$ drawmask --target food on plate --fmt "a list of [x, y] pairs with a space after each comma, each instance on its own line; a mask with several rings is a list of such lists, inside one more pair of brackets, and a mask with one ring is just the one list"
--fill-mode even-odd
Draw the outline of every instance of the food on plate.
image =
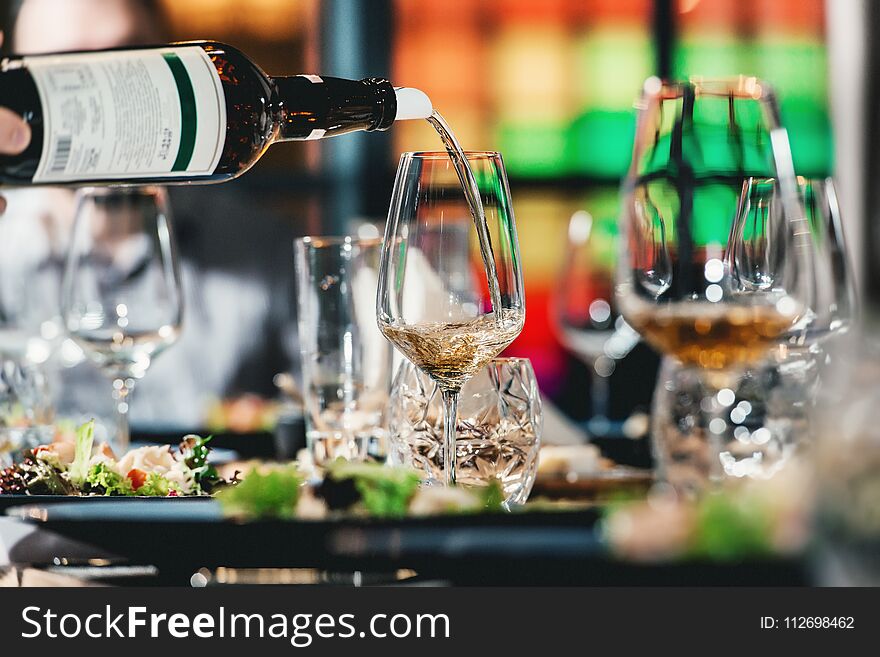
[[254, 468], [236, 485], [218, 493], [217, 498], [220, 502], [226, 515], [238, 517], [261, 518], [271, 517], [285, 519], [294, 517], [304, 479], [295, 465]]
[[540, 451], [537, 473], [538, 477], [551, 476], [582, 476], [595, 474], [613, 466], [612, 462], [607, 459], [603, 458], [599, 448], [591, 444], [563, 446], [543, 446]]
[[185, 436], [176, 451], [166, 445], [153, 445], [135, 448], [118, 458], [106, 443], [94, 444], [94, 420], [77, 428], [74, 443], [62, 441], [40, 446], [25, 453], [23, 460], [0, 472], [0, 494], [136, 496], [148, 496], [153, 497], [206, 495], [225, 483], [208, 461], [210, 439], [193, 435]]
[[407, 516], [446, 513], [468, 513], [500, 510], [504, 492], [497, 483], [481, 488], [460, 488], [420, 487], [421, 480], [416, 472], [409, 468], [384, 466], [372, 463], [352, 463], [340, 459], [326, 466], [324, 478], [317, 482], [307, 482], [301, 471], [293, 465], [254, 469], [240, 482], [221, 491], [217, 496], [227, 516], [246, 519], [277, 518], [319, 519], [342, 515], [378, 518], [399, 518]]
[[635, 561], [658, 562], [689, 558], [725, 561], [793, 554], [803, 550], [809, 540], [812, 499], [807, 468], [791, 462], [787, 468], [769, 479], [727, 481], [723, 487], [695, 500], [679, 497], [662, 487], [644, 500], [615, 504], [608, 507], [603, 523], [603, 534], [612, 552], [619, 557]]

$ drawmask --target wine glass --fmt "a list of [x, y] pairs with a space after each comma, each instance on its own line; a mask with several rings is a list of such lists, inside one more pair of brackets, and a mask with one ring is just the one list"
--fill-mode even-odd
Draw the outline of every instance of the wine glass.
[[[455, 483], [455, 431], [458, 395], [463, 383], [507, 347], [521, 332], [526, 315], [517, 236], [507, 180], [501, 155], [493, 152], [468, 152], [464, 153], [479, 192], [488, 240], [481, 251], [477, 218], [481, 210], [472, 211], [452, 159], [447, 152], [418, 152], [402, 154], [394, 187], [384, 239], [377, 299], [377, 320], [381, 331], [403, 355], [437, 382], [444, 403], [444, 484]], [[497, 295], [490, 293], [493, 269], [497, 277]]]
[[[748, 372], [736, 394], [736, 407], [730, 412], [739, 440], [737, 453], [731, 453], [726, 460], [729, 465], [753, 476], [769, 476], [812, 440], [811, 412], [829, 359], [827, 345], [833, 338], [847, 334], [858, 319], [858, 301], [846, 244], [837, 196], [832, 179], [799, 179], [798, 184], [810, 230], [814, 266], [811, 279], [812, 301], [801, 321], [791, 329], [766, 363]], [[764, 181], [747, 182], [752, 198], [748, 206], [769, 206], [779, 203], [776, 186]], [[760, 445], [753, 444], [756, 434], [760, 439]], [[751, 460], [754, 467], [741, 468]]]
[[86, 188], [79, 192], [73, 234], [62, 284], [62, 317], [68, 333], [94, 363], [112, 378], [118, 418], [116, 443], [122, 451], [129, 445], [129, 399], [136, 380], [144, 376], [153, 359], [174, 343], [180, 333], [183, 311], [183, 303], [175, 242], [165, 190], [159, 187]]
[[813, 297], [809, 312], [802, 325], [789, 335], [788, 350], [805, 349], [815, 353], [821, 350], [823, 345], [831, 339], [848, 333], [859, 319], [859, 301], [847, 244], [844, 233], [842, 216], [834, 182], [831, 178], [817, 179], [798, 178], [798, 184], [810, 229], [814, 250]]
[[[723, 409], [736, 441], [729, 443], [720, 455], [725, 475], [737, 477], [770, 477], [785, 465], [811, 438], [810, 410], [814, 403], [827, 357], [824, 344], [832, 338], [848, 332], [857, 317], [857, 299], [842, 229], [842, 223], [833, 184], [830, 179], [810, 180], [799, 178], [798, 185], [810, 231], [813, 264], [810, 282], [812, 301], [801, 320], [786, 332], [767, 360], [747, 370], [735, 388], [718, 399], [711, 400], [712, 407]], [[663, 368], [655, 406], [658, 429], [655, 443], [658, 455], [675, 473], [674, 479], [681, 481], [697, 473], [688, 471], [687, 446], [695, 447], [692, 433], [702, 430], [700, 418], [706, 412], [700, 407], [699, 382], [673, 362], [666, 361]], [[768, 214], [781, 212], [778, 189], [773, 180], [749, 178], [745, 181], [735, 232], [748, 231], [765, 222]], [[749, 252], [740, 254], [731, 265], [742, 269], [759, 269], [760, 254]]]
[[[798, 192], [787, 135], [781, 125], [775, 97], [768, 86], [754, 78], [664, 83], [655, 79], [647, 80], [640, 104], [633, 158], [625, 183], [621, 220], [624, 236], [618, 270], [617, 296], [625, 318], [651, 345], [679, 363], [681, 373], [700, 384], [700, 405], [711, 417], [701, 432], [706, 437], [691, 444], [687, 453], [671, 460], [691, 460], [701, 479], [720, 481], [724, 474], [721, 456], [734, 439], [727, 411], [733, 391], [745, 369], [758, 363], [806, 316], [812, 301], [813, 252], [809, 224]], [[762, 175], [780, 203], [750, 206], [753, 180]], [[654, 423], [655, 447], [667, 429]]]
[[605, 435], [610, 429], [609, 409], [610, 393], [609, 378], [615, 370], [616, 361], [626, 356], [638, 342], [639, 336], [618, 313], [614, 296], [614, 269], [617, 228], [597, 223], [593, 216], [585, 210], [577, 210], [570, 218], [568, 229], [568, 245], [565, 259], [552, 300], [553, 325], [562, 344], [579, 358], [589, 368], [591, 383], [591, 401], [592, 409], [588, 427], [592, 435]]

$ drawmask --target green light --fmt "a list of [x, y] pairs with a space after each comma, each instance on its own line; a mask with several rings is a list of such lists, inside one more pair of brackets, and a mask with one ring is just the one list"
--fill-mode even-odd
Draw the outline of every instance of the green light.
[[573, 172], [607, 178], [622, 177], [626, 173], [632, 154], [635, 125], [635, 113], [631, 111], [592, 110], [587, 112], [573, 122], [568, 136], [568, 161]]
[[564, 175], [566, 171], [565, 155], [566, 149], [566, 134], [565, 125], [561, 123], [540, 123], [530, 122], [525, 124], [513, 123], [504, 123], [499, 126], [497, 138], [500, 150], [504, 155], [507, 170], [512, 176], [535, 177], [551, 177]]

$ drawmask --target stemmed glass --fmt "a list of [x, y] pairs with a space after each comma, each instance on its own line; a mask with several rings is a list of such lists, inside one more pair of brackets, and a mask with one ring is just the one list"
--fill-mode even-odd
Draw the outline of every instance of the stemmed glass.
[[384, 239], [377, 299], [377, 318], [380, 330], [409, 360], [437, 382], [444, 404], [444, 484], [455, 483], [457, 400], [462, 385], [515, 339], [524, 325], [525, 304], [516, 231], [507, 180], [501, 155], [493, 152], [465, 152], [466, 157], [480, 192], [500, 294], [501, 308], [492, 307], [487, 268], [479, 253], [478, 235], [463, 188], [447, 152], [418, 152], [402, 154], [394, 187]]
[[[724, 474], [720, 457], [726, 445], [734, 440], [726, 412], [728, 400], [746, 368], [760, 362], [810, 310], [812, 301], [813, 252], [809, 224], [798, 192], [787, 135], [781, 126], [775, 97], [767, 85], [751, 77], [726, 80], [664, 83], [652, 78], [646, 83], [640, 106], [632, 164], [625, 182], [622, 215], [623, 249], [618, 268], [617, 294], [625, 319], [654, 347], [677, 360], [701, 387], [701, 406], [711, 414], [701, 445], [692, 455], [705, 479], [718, 482]], [[743, 181], [754, 176], [769, 178], [780, 202], [758, 215], [741, 209], [749, 197]]]
[[[812, 301], [800, 321], [784, 333], [780, 342], [765, 361], [747, 370], [735, 388], [709, 401], [711, 411], [721, 414], [731, 427], [734, 440], [728, 443], [720, 456], [725, 475], [737, 477], [769, 477], [785, 465], [811, 438], [810, 410], [815, 400], [826, 356], [825, 343], [849, 330], [857, 317], [857, 300], [835, 191], [831, 179], [809, 180], [798, 178], [798, 185], [810, 231], [813, 264], [810, 282]], [[673, 361], [666, 360], [663, 366], [655, 402], [656, 452], [670, 479], [680, 482], [688, 479], [688, 453], [697, 443], [693, 435], [703, 430], [701, 418], [708, 412], [701, 405], [698, 382]], [[778, 189], [773, 180], [750, 178], [745, 181], [732, 241], [742, 243], [744, 234], [765, 223], [769, 214], [781, 213]], [[730, 265], [739, 269], [755, 269], [754, 252], [741, 252]]]
[[811, 234], [814, 251], [813, 296], [810, 309], [803, 323], [789, 334], [788, 351], [804, 348], [814, 353], [820, 351], [825, 343], [834, 337], [846, 334], [859, 319], [859, 302], [847, 244], [845, 238], [840, 207], [834, 183], [831, 178], [819, 179], [798, 178], [798, 184]]
[[[767, 363], [748, 372], [736, 394], [736, 404], [729, 413], [739, 445], [726, 458], [726, 467], [751, 476], [770, 476], [812, 438], [810, 415], [828, 358], [827, 345], [833, 338], [847, 334], [858, 319], [858, 300], [844, 236], [841, 216], [833, 181], [829, 179], [798, 179], [799, 190], [809, 225], [813, 250], [812, 301], [802, 320], [790, 330]], [[754, 215], [770, 211], [773, 205], [781, 203], [772, 181], [748, 180], [745, 185], [750, 197], [743, 205], [745, 224], [754, 221]]]
[[129, 443], [129, 399], [136, 380], [144, 376], [153, 359], [175, 342], [181, 328], [183, 303], [174, 237], [165, 190], [157, 187], [107, 188], [82, 189], [79, 194], [72, 238], [62, 285], [62, 317], [68, 332], [95, 364], [111, 377], [118, 416], [117, 446], [124, 451]]
[[562, 344], [573, 353], [589, 368], [591, 381], [590, 393], [592, 410], [588, 428], [592, 435], [606, 435], [611, 427], [609, 410], [610, 392], [609, 378], [614, 372], [616, 361], [626, 356], [638, 342], [639, 336], [618, 313], [614, 290], [614, 267], [616, 259], [616, 228], [597, 224], [593, 216], [585, 210], [577, 210], [569, 220], [567, 252], [552, 299], [552, 322]]

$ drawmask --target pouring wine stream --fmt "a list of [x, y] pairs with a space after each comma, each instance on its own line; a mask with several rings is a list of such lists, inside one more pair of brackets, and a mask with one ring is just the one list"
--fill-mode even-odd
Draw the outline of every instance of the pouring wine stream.
[[481, 255], [486, 271], [489, 291], [495, 321], [499, 326], [502, 320], [501, 313], [502, 305], [493, 249], [478, 185], [463, 150], [448, 125], [440, 114], [435, 109], [427, 120], [438, 133], [452, 161], [463, 190], [477, 231]]
[[440, 114], [434, 108], [428, 96], [420, 90], [408, 87], [400, 87], [395, 89], [398, 107], [396, 118], [402, 120], [424, 118], [433, 127], [440, 137], [450, 157], [463, 190], [477, 232], [481, 256], [486, 272], [489, 292], [495, 323], [500, 326], [502, 322], [502, 305], [494, 254], [487, 222], [479, 188], [464, 151], [449, 126]]

